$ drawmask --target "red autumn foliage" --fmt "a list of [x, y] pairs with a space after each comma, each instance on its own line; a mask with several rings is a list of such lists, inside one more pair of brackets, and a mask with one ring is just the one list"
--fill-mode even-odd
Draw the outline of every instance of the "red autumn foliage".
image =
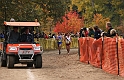
[[54, 32], [59, 32], [66, 33], [71, 32], [75, 33], [80, 31], [81, 27], [85, 26], [84, 25], [84, 21], [83, 18], [79, 18], [79, 14], [77, 12], [71, 11], [69, 13], [65, 14], [62, 18], [63, 22], [58, 21], [55, 26], [54, 28]]

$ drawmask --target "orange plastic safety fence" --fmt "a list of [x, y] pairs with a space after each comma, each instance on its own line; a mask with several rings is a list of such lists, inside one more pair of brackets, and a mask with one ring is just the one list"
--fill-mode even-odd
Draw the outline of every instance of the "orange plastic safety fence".
[[92, 60], [93, 60], [93, 56], [92, 49], [92, 45], [94, 41], [94, 38], [89, 37], [88, 39], [87, 37], [87, 41], [88, 51], [89, 59], [89, 63], [92, 63], [91, 59]]
[[117, 49], [116, 38], [110, 38], [106, 37], [108, 38], [104, 38], [104, 42], [103, 45], [104, 43], [103, 48], [103, 53], [104, 57], [102, 63], [102, 68], [103, 70], [112, 74], [118, 74], [118, 66], [117, 53]]
[[92, 46], [91, 49], [90, 58], [91, 56], [90, 60], [90, 64], [91, 64], [96, 67], [101, 67], [101, 61], [102, 47], [102, 38], [101, 38], [97, 40], [94, 40], [92, 44], [93, 45], [90, 44], [89, 46]]
[[119, 39], [118, 43], [117, 45], [117, 40], [116, 36], [115, 38], [104, 37], [104, 38], [105, 39], [101, 38], [97, 40], [92, 39], [94, 38], [83, 37], [85, 38], [81, 38], [79, 39], [80, 53], [80, 61], [83, 62], [87, 62], [85, 63], [89, 62], [92, 65], [96, 67], [100, 67], [105, 71], [109, 73], [124, 76], [124, 53], [123, 55], [124, 51], [124, 41], [123, 39]]
[[118, 48], [119, 60], [119, 75], [124, 77], [124, 39], [119, 39], [118, 44]]
[[87, 45], [88, 47], [87, 42], [87, 38], [83, 37], [85, 38], [79, 38], [80, 51], [80, 61], [83, 62], [88, 63], [89, 59], [88, 50], [88, 48]]

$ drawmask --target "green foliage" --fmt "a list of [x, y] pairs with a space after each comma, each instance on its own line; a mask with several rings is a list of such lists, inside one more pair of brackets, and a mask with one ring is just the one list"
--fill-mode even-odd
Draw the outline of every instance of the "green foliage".
[[14, 18], [16, 22], [17, 21], [34, 21], [36, 19], [42, 23], [43, 23], [43, 26], [46, 26], [49, 27], [46, 25], [48, 20], [47, 19], [47, 18], [51, 18], [53, 20], [53, 24], [57, 21], [61, 19], [61, 15], [62, 17], [68, 9], [69, 7], [68, 8], [67, 4], [70, 4], [70, 0], [1, 0], [0, 3], [1, 10], [0, 11], [0, 19], [1, 17], [0, 24], [2, 25], [4, 20], [9, 21], [10, 21], [11, 18]]
[[2, 24], [4, 21], [10, 21], [11, 18], [14, 18], [16, 22], [17, 21], [33, 21], [37, 18], [38, 19], [40, 19], [40, 17], [42, 14], [41, 10], [40, 5], [34, 3], [29, 0], [1, 0], [0, 4], [3, 4], [1, 5], [0, 6], [2, 7], [1, 10], [0, 14], [1, 13], [0, 15], [1, 17], [0, 23]]
[[[77, 11], [82, 18], [83, 15], [84, 19], [84, 26], [88, 27], [94, 25], [95, 23], [93, 22], [95, 13], [96, 14], [100, 14], [104, 17], [102, 18], [109, 18], [113, 25], [114, 26], [118, 26], [122, 24], [124, 24], [124, 0], [103, 0], [105, 1], [97, 0], [0, 0], [0, 25], [3, 26], [3, 23], [6, 19], [6, 21], [10, 21], [11, 18], [14, 18], [16, 22], [17, 21], [33, 21], [37, 18], [42, 24], [43, 27], [51, 27], [49, 26], [53, 25], [54, 26], [57, 21], [61, 21], [62, 20], [62, 16], [69, 12], [70, 10]], [[49, 21], [53, 21], [51, 22], [49, 23]], [[51, 25], [47, 25], [50, 24], [52, 24]], [[2, 27], [0, 27], [0, 28], [4, 28]]]
[[93, 17], [94, 19], [93, 15], [97, 13], [100, 14], [102, 14], [103, 18], [109, 18], [113, 25], [113, 26], [117, 26], [116, 27], [123, 23], [122, 20], [123, 22], [124, 14], [124, 1], [122, 0], [103, 0], [105, 1], [97, 0], [72, 0], [72, 5], [70, 6], [76, 5], [78, 8], [79, 13], [80, 11], [84, 12], [82, 14], [83, 17], [84, 15], [85, 26], [87, 27], [92, 25], [95, 23], [92, 23]]

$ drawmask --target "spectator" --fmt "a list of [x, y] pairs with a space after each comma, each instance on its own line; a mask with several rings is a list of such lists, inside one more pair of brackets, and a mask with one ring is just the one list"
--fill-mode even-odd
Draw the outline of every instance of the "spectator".
[[47, 33], [46, 35], [44, 32], [44, 39], [48, 39]]
[[84, 37], [88, 37], [88, 31], [86, 27], [84, 27], [83, 30]]
[[94, 32], [95, 30], [94, 34], [94, 38], [97, 39], [99, 39], [101, 37], [101, 33], [102, 31], [97, 27], [99, 26], [94, 26]]
[[0, 33], [0, 38], [2, 42], [4, 39], [4, 34], [2, 33]]
[[52, 38], [52, 34], [50, 32], [48, 36], [50, 38]]
[[113, 29], [111, 24], [112, 23], [108, 22], [106, 24], [107, 33], [103, 33], [106, 35], [104, 36], [110, 37], [112, 37], [116, 36], [117, 33], [115, 29]]
[[94, 37], [94, 31], [92, 27], [90, 27], [89, 30], [88, 36], [91, 37], [95, 38]]
[[52, 34], [52, 38], [55, 39], [56, 37], [56, 35], [54, 34]]
[[34, 36], [37, 40], [38, 41], [39, 41], [40, 35], [40, 33], [35, 33], [35, 36]]
[[76, 32], [75, 37], [78, 38], [79, 36], [79, 32]]
[[79, 37], [85, 37], [83, 32], [83, 28], [80, 29]]
[[75, 35], [72, 31], [70, 34], [71, 37], [75, 37]]
[[4, 34], [2, 33], [0, 33], [0, 37], [1, 39], [4, 38]]

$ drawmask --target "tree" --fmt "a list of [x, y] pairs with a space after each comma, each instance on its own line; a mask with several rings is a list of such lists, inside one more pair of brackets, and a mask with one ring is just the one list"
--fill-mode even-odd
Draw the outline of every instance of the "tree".
[[[5, 17], [7, 22], [8, 20], [9, 22], [10, 18], [14, 18], [16, 22], [17, 21], [35, 21], [33, 20], [38, 19], [38, 21], [42, 23], [41, 25], [47, 27], [50, 27], [48, 26], [47, 26], [47, 22], [48, 22], [47, 18], [51, 18], [53, 21], [53, 26], [55, 22], [59, 20], [60, 20], [61, 16], [63, 16], [68, 9], [69, 8], [67, 4], [70, 4], [70, 0], [63, 0], [65, 1], [61, 0], [0, 0], [0, 5], [1, 3], [0, 8], [1, 6], [0, 13], [1, 21], [0, 19], [1, 26], [3, 23], [4, 20], [5, 22]], [[5, 11], [6, 12], [6, 18], [5, 16]]]
[[[66, 13], [66, 11], [70, 10], [69, 9], [68, 5], [70, 4], [70, 0], [32, 0], [32, 2], [39, 4], [42, 9], [43, 15], [42, 17], [41, 15], [42, 19], [41, 17], [41, 22], [42, 24], [40, 25], [44, 26], [41, 28], [48, 28], [48, 30], [52, 30], [51, 29], [52, 26], [50, 26], [53, 25], [58, 21], [60, 21], [62, 16]], [[49, 25], [47, 25], [48, 22], [49, 24], [49, 20], [47, 19], [52, 19], [50, 21], [52, 20], [51, 24], [52, 23], [53, 24]]]
[[[47, 19], [51, 19], [52, 21], [51, 25], [53, 25], [54, 26], [56, 22], [60, 21], [61, 23], [61, 17], [70, 11], [76, 11], [80, 16], [81, 18], [83, 15], [84, 22], [84, 26], [87, 27], [94, 25], [93, 21], [94, 17], [94, 15], [99, 14], [100, 14], [104, 17], [102, 18], [109, 18], [111, 23], [116, 27], [120, 25], [124, 25], [123, 20], [124, 22], [124, 0], [103, 0], [105, 1], [97, 0], [0, 0], [0, 23], [2, 27], [3, 25], [3, 21], [9, 21], [11, 17], [12, 18], [13, 18], [17, 21], [33, 21], [37, 18], [40, 23], [43, 23], [40, 25], [47, 28], [51, 26], [49, 25], [48, 24], [49, 20]], [[51, 30], [50, 28], [49, 30]]]
[[74, 5], [76, 5], [78, 7], [78, 11], [84, 12], [82, 14], [84, 17], [84, 21], [86, 26], [93, 25], [92, 23], [93, 17], [94, 19], [94, 14], [98, 13], [99, 14], [103, 14], [101, 15], [105, 18], [110, 18], [110, 22], [111, 21], [113, 25], [117, 27], [118, 25], [123, 24], [124, 12], [123, 14], [124, 10], [124, 3], [123, 5], [124, 1], [122, 0], [103, 0], [105, 1], [97, 0], [72, 0], [72, 2], [71, 6]]
[[106, 30], [105, 24], [107, 24], [105, 23], [111, 20], [109, 18], [105, 18], [101, 15], [103, 14], [94, 14], [94, 16], [93, 23], [103, 30]]
[[61, 32], [66, 33], [71, 32], [75, 33], [80, 31], [78, 30], [82, 29], [80, 28], [84, 26], [84, 23], [83, 18], [79, 18], [79, 14], [78, 13], [74, 11], [70, 11], [69, 13], [65, 14], [66, 15], [62, 17], [63, 22], [62, 20], [62, 22], [57, 22], [54, 29], [54, 32]]

